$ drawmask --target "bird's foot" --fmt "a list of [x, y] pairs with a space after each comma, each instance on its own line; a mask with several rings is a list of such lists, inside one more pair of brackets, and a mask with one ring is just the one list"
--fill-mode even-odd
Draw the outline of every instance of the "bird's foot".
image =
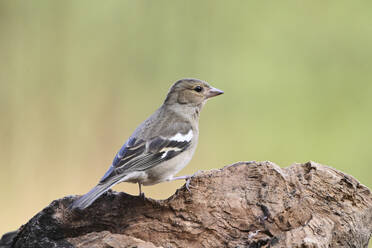
[[191, 193], [190, 186], [190, 184], [192, 176], [190, 176], [190, 177], [186, 179], [186, 183], [185, 186], [188, 191], [190, 192], [188, 193]]
[[200, 171], [197, 171], [197, 172], [190, 176], [191, 175], [183, 176], [175, 177], [169, 180], [169, 181], [178, 180], [186, 180], [186, 182], [185, 186], [187, 190], [191, 193], [190, 187], [191, 179]]
[[147, 199], [146, 198], [144, 193], [142, 192], [137, 196], [143, 200]]

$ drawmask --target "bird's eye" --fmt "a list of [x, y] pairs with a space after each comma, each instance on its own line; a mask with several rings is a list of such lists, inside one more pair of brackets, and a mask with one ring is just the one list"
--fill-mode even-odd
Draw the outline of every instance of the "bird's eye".
[[200, 86], [196, 86], [194, 89], [194, 91], [199, 92], [200, 92], [204, 89]]

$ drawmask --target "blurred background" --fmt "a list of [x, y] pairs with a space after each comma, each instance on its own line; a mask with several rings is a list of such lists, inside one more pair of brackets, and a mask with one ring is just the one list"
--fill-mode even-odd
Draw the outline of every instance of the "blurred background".
[[[195, 158], [179, 175], [192, 174], [196, 171], [217, 168], [242, 160], [270, 160], [283, 167], [311, 160], [334, 167], [352, 175], [368, 187], [372, 187], [371, 149], [372, 131], [372, 2], [364, 1], [155, 1], [68, 1], [0, 1], [0, 183], [1, 189], [0, 234], [16, 229], [53, 200], [72, 194], [83, 194], [95, 185], [108, 168], [115, 154], [137, 125], [161, 105], [172, 83], [181, 78], [190, 77], [200, 78], [225, 91], [224, 95], [210, 100], [203, 110], [200, 121], [201, 136]], [[180, 181], [143, 188], [148, 198], [165, 199], [172, 195], [184, 182]], [[137, 185], [119, 184], [115, 190], [138, 194]]]

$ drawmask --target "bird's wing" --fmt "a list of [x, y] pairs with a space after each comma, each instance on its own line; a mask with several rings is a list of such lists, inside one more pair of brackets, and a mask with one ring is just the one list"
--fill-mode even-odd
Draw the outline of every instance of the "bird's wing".
[[126, 142], [114, 158], [113, 163], [109, 169], [105, 174], [100, 181], [100, 183], [104, 182], [110, 178], [114, 177], [121, 174], [124, 175], [127, 173], [135, 171], [143, 171], [151, 168], [159, 164], [176, 156], [185, 150], [190, 146], [193, 135], [192, 129], [187, 134], [178, 133], [170, 137], [163, 137], [161, 136], [153, 138], [147, 141], [141, 139], [131, 138]]

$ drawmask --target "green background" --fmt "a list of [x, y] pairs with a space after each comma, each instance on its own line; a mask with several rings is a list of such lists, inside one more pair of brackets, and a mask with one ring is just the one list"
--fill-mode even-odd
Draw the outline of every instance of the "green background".
[[[191, 174], [198, 170], [216, 169], [241, 160], [270, 160], [284, 167], [296, 162], [314, 161], [329, 165], [352, 175], [365, 185], [372, 187], [371, 151], [372, 129], [372, 1], [321, 1], [0, 1], [0, 183], [1, 189], [0, 234], [17, 228], [53, 200], [67, 195], [84, 193], [94, 186], [109, 166], [115, 154], [138, 124], [146, 118], [161, 104], [173, 82], [184, 77], [201, 78], [226, 93], [209, 101], [201, 113], [199, 146], [192, 162], [180, 174]], [[143, 188], [147, 196], [158, 199], [168, 198], [184, 182], [173, 182]], [[137, 185], [121, 184], [114, 189], [137, 194]]]

